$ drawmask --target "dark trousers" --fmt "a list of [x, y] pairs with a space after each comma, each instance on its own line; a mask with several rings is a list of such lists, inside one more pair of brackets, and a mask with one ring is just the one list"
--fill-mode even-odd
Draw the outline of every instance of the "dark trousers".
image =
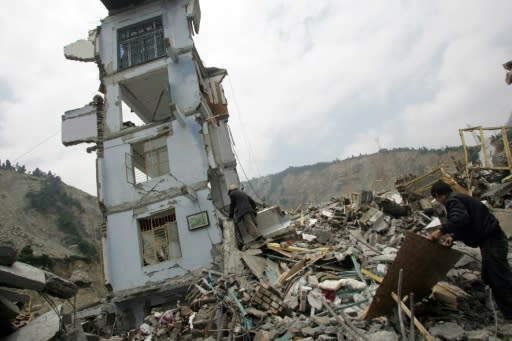
[[246, 229], [249, 234], [250, 235], [255, 239], [262, 236], [260, 231], [258, 230], [256, 221], [256, 217], [251, 213], [247, 213], [240, 219], [239, 224], [242, 224]]
[[480, 247], [482, 259], [482, 280], [491, 287], [496, 303], [506, 319], [512, 319], [512, 271], [507, 259], [508, 251], [508, 241], [506, 236], [503, 231], [499, 229], [486, 238]]

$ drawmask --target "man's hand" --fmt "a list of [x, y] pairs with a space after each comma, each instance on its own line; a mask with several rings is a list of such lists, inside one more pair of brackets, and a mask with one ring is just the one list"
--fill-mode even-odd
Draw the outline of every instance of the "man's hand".
[[449, 235], [449, 237], [448, 235], [443, 243], [444, 246], [451, 247], [453, 244], [453, 236]]
[[433, 241], [438, 241], [441, 237], [443, 234], [441, 230], [437, 230], [433, 232], [432, 232], [429, 239]]

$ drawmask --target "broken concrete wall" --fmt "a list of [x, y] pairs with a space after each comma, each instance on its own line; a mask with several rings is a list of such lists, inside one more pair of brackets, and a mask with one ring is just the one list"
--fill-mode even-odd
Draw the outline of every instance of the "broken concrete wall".
[[221, 121], [214, 123], [210, 121], [203, 129], [208, 146], [211, 151], [210, 163], [210, 167], [216, 170], [209, 172], [209, 179], [211, 183], [212, 192], [212, 197], [216, 207], [220, 209], [230, 204], [230, 200], [226, 190], [230, 184], [234, 184], [238, 185], [240, 183], [238, 175], [236, 171], [236, 159], [231, 146], [231, 142], [229, 130], [227, 122]]
[[[239, 183], [234, 156], [226, 121], [211, 120], [212, 114], [200, 89], [199, 80], [205, 69], [194, 47], [192, 36], [199, 29], [200, 11], [198, 1], [180, 0], [163, 0], [146, 2], [111, 13], [88, 39], [94, 46], [94, 56], [100, 72], [100, 90], [104, 95], [104, 102], [87, 121], [78, 122], [65, 133], [71, 136], [62, 142], [89, 142], [74, 132], [84, 124], [92, 125], [94, 116], [96, 121], [97, 163], [98, 201], [104, 213], [105, 224], [101, 227], [105, 278], [116, 294], [122, 291], [138, 291], [202, 266], [210, 266], [213, 261], [212, 246], [222, 241], [214, 206], [220, 208], [229, 204], [227, 193], [228, 184]], [[156, 230], [166, 234], [177, 234], [181, 250], [179, 256], [161, 257], [154, 250], [165, 245], [161, 238], [150, 249], [148, 239], [157, 239]], [[76, 60], [79, 54], [90, 60], [90, 46], [77, 43], [68, 46], [68, 58]], [[192, 216], [203, 212], [208, 216], [208, 223], [191, 230], [190, 219], [202, 219]], [[141, 222], [161, 219], [160, 214], [174, 221], [156, 225], [142, 231]], [[127, 121], [122, 112], [128, 106], [142, 121], [142, 126]], [[216, 77], [216, 101], [228, 108], [220, 86], [221, 78]], [[166, 244], [170, 251], [174, 239]], [[145, 251], [153, 252], [151, 261]], [[115, 297], [126, 297], [124, 292]]]
[[[168, 28], [169, 28], [168, 32], [174, 33], [168, 37], [172, 48], [177, 51], [191, 49], [194, 45], [191, 28], [188, 21], [187, 6], [190, 0], [176, 0], [178, 1], [168, 0], [164, 2], [166, 8]], [[200, 21], [200, 17], [196, 16], [195, 20]], [[164, 29], [165, 27], [165, 18], [164, 20]], [[199, 22], [195, 23], [199, 26]]]
[[97, 139], [97, 123], [96, 108], [90, 104], [81, 108], [68, 111], [62, 116], [62, 141], [64, 145], [71, 145], [83, 142], [95, 142]]
[[110, 134], [118, 132], [121, 130], [123, 118], [122, 116], [122, 112], [120, 87], [118, 83], [115, 83], [110, 80], [104, 80], [103, 83], [105, 87], [106, 91], [105, 98], [105, 118], [103, 123], [103, 127], [105, 135], [107, 136]]
[[[137, 214], [137, 211], [131, 210], [112, 214], [108, 216], [107, 249], [116, 251], [108, 253], [110, 268], [110, 282], [115, 292], [120, 290], [147, 285], [152, 282], [157, 282], [184, 274], [188, 271], [202, 267], [210, 267], [212, 260], [210, 252], [214, 244], [220, 243], [221, 239], [220, 229], [216, 222], [214, 209], [212, 203], [207, 198], [209, 190], [197, 191], [198, 202], [193, 202], [185, 196], [178, 196], [166, 203], [158, 202], [147, 206]], [[150, 265], [144, 266], [141, 255], [140, 236], [137, 219], [144, 218], [169, 209], [175, 209], [181, 252], [181, 257]], [[187, 216], [207, 210], [210, 224], [206, 227], [193, 230], [189, 230]]]
[[168, 69], [171, 99], [176, 106], [177, 110], [185, 114], [192, 114], [199, 107], [201, 100], [201, 96], [199, 86], [199, 81], [197, 75], [196, 66], [191, 52], [178, 55], [178, 63], [168, 63]]
[[[137, 129], [131, 134], [105, 141], [105, 154], [103, 165], [101, 182], [104, 194], [104, 203], [109, 208], [142, 199], [166, 190], [183, 188], [184, 184], [192, 185], [207, 181], [208, 163], [201, 134], [200, 135], [201, 126], [195, 121], [194, 117], [187, 117], [186, 126], [182, 127], [177, 121], [169, 122], [141, 129]], [[135, 186], [131, 183], [126, 157], [132, 154], [132, 145], [144, 141], [154, 139], [165, 135], [169, 164], [169, 173], [146, 181]]]

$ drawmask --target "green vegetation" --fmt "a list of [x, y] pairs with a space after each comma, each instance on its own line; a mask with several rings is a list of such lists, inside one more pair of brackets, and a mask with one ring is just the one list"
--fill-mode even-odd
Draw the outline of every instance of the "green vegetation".
[[37, 267], [41, 267], [51, 271], [54, 265], [52, 259], [46, 254], [39, 256], [34, 256], [31, 246], [27, 245], [22, 249], [18, 255], [17, 260]]
[[56, 214], [56, 224], [60, 230], [66, 234], [68, 242], [72, 244], [77, 244], [79, 250], [87, 257], [97, 257], [97, 251], [94, 245], [84, 240], [80, 234], [84, 229], [79, 217], [79, 213], [83, 212], [83, 208], [78, 200], [71, 197], [65, 190], [64, 185], [59, 177], [49, 172], [46, 174], [37, 168], [33, 173], [34, 176], [44, 177], [39, 191], [31, 191], [26, 194], [28, 201], [29, 207], [45, 215], [52, 214]]
[[423, 146], [418, 148], [405, 147], [401, 147], [389, 149], [383, 148], [378, 151], [379, 153], [400, 152], [406, 152], [417, 151], [423, 154], [430, 152], [432, 152], [438, 154], [438, 155], [443, 154], [447, 152], [453, 152], [462, 151], [464, 147], [460, 146], [445, 146], [444, 148], [430, 149], [426, 147]]
[[[53, 213], [57, 212], [70, 210], [74, 207], [81, 211], [83, 210], [78, 200], [74, 199], [66, 193], [60, 177], [56, 176], [49, 172], [44, 178], [40, 191], [32, 191], [27, 193], [27, 197], [29, 200], [31, 208], [35, 209], [39, 212], [43, 214]], [[69, 218], [69, 217], [62, 217], [64, 223], [68, 222]], [[73, 213], [67, 213], [71, 216]]]
[[17, 163], [13, 166], [9, 160], [8, 159], [4, 162], [3, 163], [0, 159], [0, 169], [15, 171], [19, 173], [24, 174], [26, 173], [26, 167]]

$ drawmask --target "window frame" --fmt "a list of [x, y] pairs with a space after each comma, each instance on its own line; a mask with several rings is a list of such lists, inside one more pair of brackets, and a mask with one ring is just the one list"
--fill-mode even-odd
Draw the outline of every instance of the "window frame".
[[160, 264], [164, 262], [180, 259], [183, 257], [181, 246], [180, 236], [177, 222], [175, 210], [173, 209], [162, 213], [142, 218], [137, 219], [137, 225], [140, 247], [140, 255], [141, 263], [143, 267]]
[[[116, 29], [117, 37], [116, 45], [117, 61], [117, 69], [120, 71], [158, 59], [162, 57], [166, 56], [166, 52], [164, 29], [162, 16], [159, 15]], [[141, 57], [134, 61], [134, 56], [138, 56], [134, 53], [136, 44], [139, 44], [139, 50], [143, 52], [138, 55]], [[148, 24], [152, 24], [152, 30], [144, 31], [149, 27]], [[124, 58], [123, 50], [126, 55], [126, 62]], [[149, 54], [148, 51], [154, 51]]]
[[[143, 183], [170, 173], [170, 164], [169, 151], [167, 143], [167, 137], [164, 135], [136, 142], [130, 144], [130, 153], [125, 153], [125, 169], [127, 182], [133, 185]], [[150, 162], [153, 155], [157, 162]], [[151, 147], [151, 142], [155, 142], [156, 146]], [[163, 139], [160, 144], [157, 142], [159, 139]]]

